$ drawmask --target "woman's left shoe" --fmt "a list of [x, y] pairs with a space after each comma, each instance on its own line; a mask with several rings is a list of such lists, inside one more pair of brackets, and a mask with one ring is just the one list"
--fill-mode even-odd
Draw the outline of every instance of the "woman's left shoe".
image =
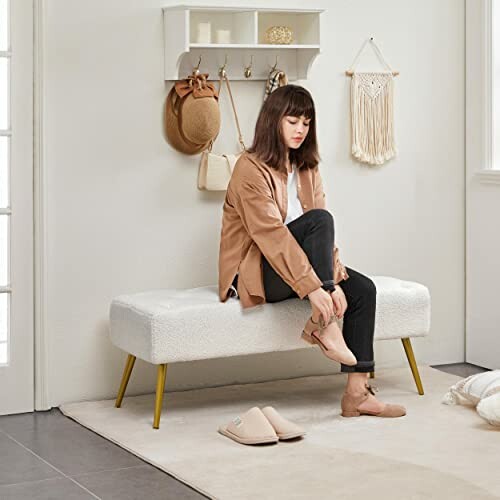
[[358, 417], [362, 415], [368, 415], [380, 417], [400, 417], [406, 415], [406, 410], [402, 405], [385, 404], [382, 410], [378, 412], [369, 411], [359, 408], [364, 402], [373, 397], [375, 393], [372, 387], [368, 383], [365, 386], [365, 391], [359, 394], [354, 394], [344, 393], [341, 403], [342, 410], [341, 415], [344, 417]]
[[[355, 356], [345, 343], [345, 342], [342, 336], [342, 344], [336, 349], [332, 349], [326, 346], [322, 341], [323, 332], [331, 323], [335, 321], [335, 317], [333, 314], [326, 325], [321, 315], [318, 323], [313, 321], [312, 317], [309, 318], [305, 326], [301, 335], [302, 339], [311, 344], [317, 344], [328, 358], [343, 364], [350, 366], [354, 366], [357, 364], [357, 360]], [[314, 334], [315, 330], [319, 332], [319, 336]]]

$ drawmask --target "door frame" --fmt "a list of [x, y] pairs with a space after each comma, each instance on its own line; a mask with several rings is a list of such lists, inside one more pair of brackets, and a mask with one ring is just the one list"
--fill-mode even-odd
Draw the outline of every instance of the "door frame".
[[47, 5], [47, 0], [34, 0], [34, 127], [34, 258], [34, 303], [35, 385], [35, 397], [34, 406], [36, 411], [47, 410], [51, 408], [49, 393], [49, 340], [48, 317], [48, 221], [47, 212], [48, 186], [45, 155], [45, 126], [47, 110], [45, 108], [45, 64], [46, 42], [45, 37]]

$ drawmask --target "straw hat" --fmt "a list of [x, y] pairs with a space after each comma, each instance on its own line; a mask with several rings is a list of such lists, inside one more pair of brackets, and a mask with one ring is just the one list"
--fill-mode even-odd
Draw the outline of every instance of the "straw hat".
[[176, 82], [170, 91], [166, 99], [165, 122], [166, 136], [171, 146], [184, 154], [193, 155], [207, 149], [209, 145], [218, 135], [220, 128], [220, 112], [218, 102], [218, 93], [213, 84], [207, 82], [208, 74], [194, 74], [186, 79]]

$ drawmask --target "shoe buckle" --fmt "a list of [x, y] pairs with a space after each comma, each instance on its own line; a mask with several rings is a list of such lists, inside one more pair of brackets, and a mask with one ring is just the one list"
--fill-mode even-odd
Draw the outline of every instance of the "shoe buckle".
[[327, 325], [328, 326], [335, 321], [336, 318], [336, 314], [332, 314], [334, 315], [331, 315], [328, 322], [325, 322], [323, 318], [320, 314], [319, 323], [321, 329], [326, 329]]

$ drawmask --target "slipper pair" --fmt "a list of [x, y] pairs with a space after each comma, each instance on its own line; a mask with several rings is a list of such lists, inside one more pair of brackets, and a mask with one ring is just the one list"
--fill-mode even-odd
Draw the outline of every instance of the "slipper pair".
[[284, 440], [296, 438], [305, 435], [305, 431], [300, 427], [281, 416], [273, 407], [269, 406], [262, 409], [255, 406], [242, 415], [235, 418], [225, 426], [221, 426], [218, 430], [220, 433], [242, 444], [253, 444], [274, 443], [280, 440]]

